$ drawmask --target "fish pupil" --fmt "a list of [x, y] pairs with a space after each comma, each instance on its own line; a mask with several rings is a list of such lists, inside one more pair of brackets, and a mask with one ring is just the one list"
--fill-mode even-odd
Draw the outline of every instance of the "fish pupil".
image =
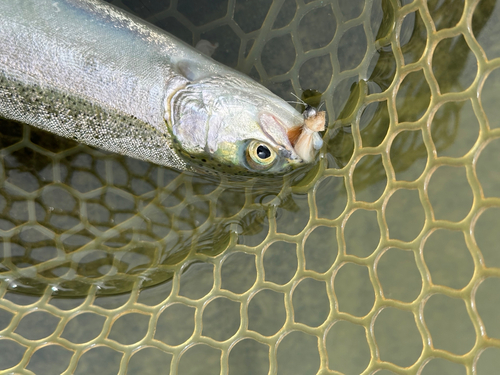
[[270, 151], [266, 146], [260, 145], [257, 149], [257, 156], [261, 159], [266, 159], [270, 157], [271, 156], [271, 152]]

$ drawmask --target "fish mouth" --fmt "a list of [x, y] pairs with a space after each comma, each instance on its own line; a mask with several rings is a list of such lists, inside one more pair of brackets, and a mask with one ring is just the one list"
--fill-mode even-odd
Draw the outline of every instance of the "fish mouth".
[[[299, 164], [303, 162], [302, 158], [297, 154], [293, 146], [293, 141], [296, 141], [302, 130], [303, 125], [299, 125], [291, 127], [284, 125], [282, 121], [271, 114], [265, 112], [260, 114], [258, 123], [263, 133], [272, 141], [272, 145], [276, 148], [279, 155], [284, 158], [290, 161], [291, 164]], [[290, 136], [296, 134], [296, 136], [292, 137]]]

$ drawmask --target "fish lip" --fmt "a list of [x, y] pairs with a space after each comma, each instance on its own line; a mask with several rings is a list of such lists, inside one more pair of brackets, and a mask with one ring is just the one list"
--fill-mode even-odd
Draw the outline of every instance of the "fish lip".
[[288, 150], [287, 151], [284, 147], [280, 147], [278, 150], [278, 154], [282, 157], [287, 158], [285, 159], [290, 159], [292, 157], [292, 153]]

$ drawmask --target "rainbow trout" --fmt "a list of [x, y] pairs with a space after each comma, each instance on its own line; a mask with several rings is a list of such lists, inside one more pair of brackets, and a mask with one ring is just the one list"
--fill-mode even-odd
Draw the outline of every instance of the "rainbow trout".
[[315, 128], [308, 127], [307, 119], [290, 105], [250, 78], [217, 62], [169, 34], [113, 6], [97, 0], [1, 0], [0, 5], [0, 116], [32, 125], [88, 145], [181, 170], [212, 170], [242, 174], [264, 173], [278, 174], [313, 161], [321, 142], [318, 132], [324, 129], [324, 120], [315, 121]]

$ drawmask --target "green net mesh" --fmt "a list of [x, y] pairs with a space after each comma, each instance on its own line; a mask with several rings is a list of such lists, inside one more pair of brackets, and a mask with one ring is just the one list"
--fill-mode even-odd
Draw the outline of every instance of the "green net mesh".
[[201, 38], [220, 43], [214, 58], [252, 76], [289, 101], [309, 87], [322, 92], [330, 124], [318, 164], [308, 174], [286, 181], [275, 191], [263, 190], [255, 180], [242, 190], [224, 180], [212, 181], [86, 147], [19, 124], [1, 121], [0, 206], [0, 373], [24, 374], [380, 374], [495, 374], [500, 366], [500, 175], [497, 171], [500, 149], [498, 89], [500, 82], [500, 7], [495, 0], [434, 0], [430, 1], [364, 0], [219, 0], [210, 2], [199, 0], [124, 0], [111, 2], [136, 14], [192, 44]]

